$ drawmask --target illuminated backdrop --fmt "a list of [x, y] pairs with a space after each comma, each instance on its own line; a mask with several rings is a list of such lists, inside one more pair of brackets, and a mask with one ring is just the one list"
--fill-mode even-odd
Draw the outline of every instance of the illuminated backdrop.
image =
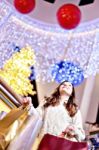
[[86, 23], [81, 23], [78, 28], [69, 31], [61, 28], [57, 24], [53, 25], [52, 24], [48, 24], [34, 20], [26, 16], [21, 15], [14, 10], [10, 5], [5, 2], [1, 1], [3, 2], [0, 2], [0, 68], [2, 68], [7, 59], [9, 59], [11, 56], [15, 51], [13, 47], [13, 45], [19, 46], [21, 48], [28, 44], [29, 45], [35, 50], [36, 59], [35, 68], [36, 78], [38, 81], [40, 80], [49, 82], [53, 80], [52, 76], [49, 70], [50, 66], [60, 62], [64, 59], [68, 61], [73, 62], [83, 68], [85, 78], [91, 75], [95, 75], [99, 70], [99, 19], [94, 20]]

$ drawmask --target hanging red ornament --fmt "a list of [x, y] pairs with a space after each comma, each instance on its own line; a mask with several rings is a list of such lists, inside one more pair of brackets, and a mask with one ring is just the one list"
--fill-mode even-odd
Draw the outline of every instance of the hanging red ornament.
[[31, 12], [35, 7], [35, 0], [14, 0], [14, 5], [17, 10], [21, 13], [26, 14]]
[[81, 11], [80, 10], [76, 5], [72, 4], [66, 4], [62, 5], [58, 10], [57, 13], [57, 18], [60, 25], [62, 27], [66, 29], [72, 29], [77, 27], [80, 22], [81, 18]]

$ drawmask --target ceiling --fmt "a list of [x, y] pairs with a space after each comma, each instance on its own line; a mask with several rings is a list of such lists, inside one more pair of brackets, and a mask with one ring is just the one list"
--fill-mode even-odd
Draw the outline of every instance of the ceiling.
[[[57, 24], [56, 13], [59, 7], [63, 5], [64, 4], [68, 3], [72, 3], [76, 5], [78, 5], [80, 1], [81, 0], [56, 0], [55, 3], [50, 3], [43, 0], [36, 0], [36, 6], [34, 10], [29, 14], [28, 15], [32, 18], [36, 19], [40, 21], [45, 22], [49, 24]], [[93, 20], [97, 18], [99, 18], [99, 0], [95, 0], [94, 3], [82, 6], [79, 6], [79, 7], [81, 10], [82, 14], [82, 18], [81, 22], [84, 22]], [[10, 3], [13, 4], [13, 1], [15, 0], [9, 0]]]

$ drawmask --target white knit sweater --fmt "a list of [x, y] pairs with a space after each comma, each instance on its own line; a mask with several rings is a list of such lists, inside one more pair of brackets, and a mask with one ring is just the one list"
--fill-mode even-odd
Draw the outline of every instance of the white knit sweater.
[[[42, 136], [47, 133], [57, 136], [59, 136], [67, 127], [72, 126], [74, 129], [79, 141], [82, 141], [85, 137], [84, 131], [82, 126], [82, 122], [80, 110], [78, 110], [74, 117], [70, 117], [67, 110], [66, 109], [63, 105], [60, 105], [56, 106], [49, 106], [49, 107], [44, 109], [42, 106], [39, 106], [37, 109], [37, 111], [42, 118], [43, 120], [44, 118], [43, 123], [43, 125], [41, 131], [41, 133], [40, 133]], [[75, 141], [74, 137], [72, 140]]]

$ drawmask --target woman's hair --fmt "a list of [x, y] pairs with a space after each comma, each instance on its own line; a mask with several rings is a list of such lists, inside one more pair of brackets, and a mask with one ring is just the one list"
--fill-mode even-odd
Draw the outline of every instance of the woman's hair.
[[[55, 106], [59, 104], [60, 103], [60, 99], [58, 98], [60, 98], [60, 94], [59, 90], [61, 85], [65, 82], [69, 82], [67, 81], [62, 82], [59, 86], [58, 86], [54, 92], [55, 93], [51, 93], [53, 94], [49, 97], [45, 97], [45, 102], [44, 106], [45, 108], [49, 106]], [[72, 109], [77, 108], [77, 105], [75, 103], [75, 90], [73, 84], [72, 87], [72, 92], [69, 98], [67, 103], [64, 103], [65, 108], [71, 113]], [[69, 115], [72, 116], [72, 115], [73, 114]]]
[[[56, 89], [54, 92], [55, 93], [52, 93], [50, 97], [45, 97], [45, 101], [44, 108], [46, 108], [50, 106], [54, 106], [59, 105], [60, 101], [60, 94], [59, 90], [61, 85], [65, 82], [69, 82], [67, 81], [63, 81]], [[72, 87], [72, 92], [66, 104], [64, 101], [64, 105], [67, 110], [68, 110], [70, 116], [72, 117], [76, 114], [78, 106], [77, 105], [75, 102], [75, 90], [73, 84]]]

